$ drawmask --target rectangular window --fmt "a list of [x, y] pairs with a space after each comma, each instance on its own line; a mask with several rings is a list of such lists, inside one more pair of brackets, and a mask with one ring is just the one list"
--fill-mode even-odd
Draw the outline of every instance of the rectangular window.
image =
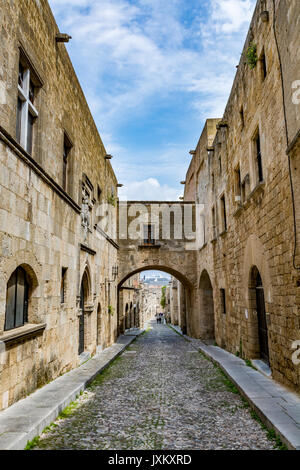
[[66, 284], [67, 268], [62, 268], [61, 281], [61, 304], [64, 304], [65, 302], [66, 288]]
[[244, 115], [244, 111], [243, 107], [241, 107], [240, 112], [240, 118], [242, 130], [244, 128], [245, 124]]
[[24, 64], [21, 60], [19, 64], [18, 87], [17, 118], [16, 127], [16, 139], [25, 150], [30, 154], [32, 153], [33, 143], [33, 137], [34, 123], [38, 116], [38, 112], [34, 105], [37, 87], [37, 80], [33, 78], [35, 75], [28, 64], [28, 61], [24, 59]]
[[215, 209], [213, 206], [212, 211], [212, 223], [213, 235], [213, 239], [216, 239], [217, 235], [216, 230], [216, 216]]
[[203, 231], [203, 244], [207, 243], [206, 242], [206, 224], [205, 215], [202, 214], [201, 216]]
[[241, 176], [240, 167], [238, 166], [235, 170], [235, 202], [240, 204], [241, 200], [242, 187], [241, 180]]
[[262, 81], [264, 81], [267, 75], [267, 68], [265, 52], [263, 50], [263, 52], [260, 58], [261, 70]]
[[221, 206], [221, 214], [222, 228], [222, 232], [226, 231], [227, 229], [227, 220], [226, 207], [225, 196], [222, 196], [220, 200]]
[[71, 151], [72, 145], [66, 134], [64, 134], [63, 154], [63, 166], [62, 185], [64, 191], [67, 191], [68, 187], [68, 174], [69, 170], [68, 166], [69, 160], [69, 155]]
[[226, 293], [225, 289], [220, 289], [220, 298], [221, 308], [221, 312], [222, 314], [226, 314], [227, 313], [226, 308]]
[[154, 232], [155, 226], [153, 225], [144, 225], [144, 244], [147, 245], [154, 245], [155, 243]]
[[263, 169], [262, 164], [261, 145], [260, 136], [259, 132], [258, 132], [254, 140], [256, 167], [258, 182], [263, 182]]

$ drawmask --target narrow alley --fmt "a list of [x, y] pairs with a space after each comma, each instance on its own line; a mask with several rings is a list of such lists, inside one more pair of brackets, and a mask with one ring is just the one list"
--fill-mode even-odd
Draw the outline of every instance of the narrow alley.
[[249, 409], [219, 369], [193, 348], [191, 344], [169, 327], [151, 322], [150, 328], [129, 347], [107, 370], [100, 374], [87, 390], [36, 442], [35, 449], [126, 450], [146, 450], [171, 449], [175, 450], [212, 449], [274, 449], [274, 441], [269, 440], [266, 433], [251, 415]]

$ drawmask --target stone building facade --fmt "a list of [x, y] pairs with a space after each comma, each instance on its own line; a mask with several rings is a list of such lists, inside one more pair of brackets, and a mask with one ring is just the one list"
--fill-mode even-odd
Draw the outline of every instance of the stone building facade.
[[[169, 291], [171, 321], [191, 336], [215, 341], [222, 347], [244, 358], [259, 359], [269, 363], [274, 378], [299, 391], [300, 369], [293, 361], [294, 343], [300, 340], [300, 164], [300, 149], [299, 0], [262, 0], [258, 1], [230, 97], [223, 118], [207, 120], [186, 176], [184, 202], [131, 202], [128, 209], [140, 204], [140, 235], [135, 239], [123, 238], [117, 215], [117, 180], [63, 42], [69, 39], [60, 33], [46, 0], [0, 1], [0, 55], [3, 59], [0, 67], [0, 411], [44, 384], [75, 367], [92, 355], [112, 344], [119, 334], [132, 327], [142, 327], [160, 308], [160, 295], [140, 285], [139, 273], [148, 269], [162, 270], [174, 276]], [[188, 232], [180, 240], [175, 237], [176, 228], [184, 221], [184, 203], [198, 220], [196, 238], [192, 242]], [[163, 203], [172, 234], [164, 233], [159, 214], [154, 223], [147, 215]], [[250, 44], [255, 65], [251, 70], [245, 57]], [[135, 222], [136, 212], [129, 211], [125, 218], [129, 225]]]
[[155, 318], [156, 313], [160, 312], [162, 309], [160, 305], [161, 297], [161, 288], [148, 285], [140, 280], [140, 274], [135, 274], [124, 282], [119, 288], [118, 306], [119, 328], [119, 333], [123, 333], [127, 330], [138, 328], [143, 329], [145, 328], [150, 320]]
[[160, 310], [164, 315], [164, 320], [165, 318], [166, 323], [171, 323], [171, 283], [169, 283], [161, 288], [161, 300], [160, 305], [164, 298], [164, 308], [161, 307]]
[[150, 270], [164, 271], [180, 280], [180, 324], [183, 330], [192, 335], [194, 334], [192, 319], [198, 318], [197, 277], [197, 270], [195, 269], [197, 258], [195, 233], [193, 231], [193, 222], [196, 218], [195, 203], [191, 202], [182, 203], [178, 201], [125, 201], [120, 201], [119, 206], [118, 228], [119, 262], [118, 289], [120, 290], [126, 281], [135, 274]]
[[[190, 319], [194, 336], [203, 337], [203, 330], [222, 347], [244, 358], [259, 359], [269, 363], [274, 378], [300, 392], [300, 368], [293, 362], [294, 342], [300, 340], [300, 247], [300, 211], [300, 139], [300, 62], [299, 33], [300, 1], [266, 0], [258, 1], [230, 96], [222, 119], [208, 120], [195, 151], [186, 177], [185, 200], [199, 203], [200, 220], [197, 239], [197, 277], [199, 315]], [[254, 46], [254, 68], [250, 67], [247, 58], [248, 46]]]
[[[117, 246], [113, 239], [116, 217], [117, 180], [74, 71], [63, 41], [48, 4], [45, 0], [33, 0], [12, 1], [0, 0], [0, 57], [0, 329], [0, 411], [42, 385], [75, 367], [84, 359], [113, 343], [118, 333], [116, 309], [117, 287], [116, 281]], [[98, 227], [98, 207], [106, 203], [106, 227]]]
[[170, 318], [171, 324], [175, 325], [176, 326], [180, 324], [179, 307], [179, 282], [176, 278], [172, 277], [171, 279], [170, 286]]
[[142, 316], [144, 328], [150, 320], [155, 318], [155, 315], [161, 311], [160, 300], [161, 302], [161, 289], [156, 286], [151, 286], [144, 284], [142, 288], [141, 294]]
[[119, 317], [119, 332], [123, 334], [127, 329], [143, 327], [142, 309], [141, 302], [141, 292], [142, 288], [140, 282], [139, 274], [136, 274], [127, 280], [122, 286], [119, 290], [119, 303], [118, 307]]

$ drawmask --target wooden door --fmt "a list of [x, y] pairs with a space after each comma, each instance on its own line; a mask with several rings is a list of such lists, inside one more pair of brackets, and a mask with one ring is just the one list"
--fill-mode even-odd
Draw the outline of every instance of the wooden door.
[[258, 317], [258, 333], [259, 337], [260, 353], [261, 357], [265, 362], [269, 364], [269, 357], [268, 336], [267, 321], [266, 316], [264, 291], [261, 278], [259, 274], [258, 274], [256, 290], [257, 315]]

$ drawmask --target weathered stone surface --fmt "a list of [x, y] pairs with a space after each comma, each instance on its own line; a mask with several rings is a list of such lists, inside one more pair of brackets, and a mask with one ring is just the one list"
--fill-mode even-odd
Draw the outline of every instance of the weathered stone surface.
[[[196, 349], [202, 352], [222, 369], [229, 377], [242, 394], [248, 401], [268, 428], [273, 429], [289, 449], [297, 450], [300, 443], [300, 397], [295, 393], [291, 392], [285, 387], [277, 383], [270, 378], [263, 375], [258, 371], [250, 367], [241, 359], [217, 347], [204, 344], [201, 340], [194, 339], [186, 337]], [[181, 335], [180, 329], [175, 327]]]
[[[299, 96], [299, 34], [296, 26], [300, 13], [300, 2], [293, 0], [288, 5], [282, 0], [277, 1], [267, 0], [257, 4], [249, 32], [230, 96], [222, 120], [209, 119], [200, 138], [186, 177], [185, 200], [205, 204], [202, 214], [203, 224], [198, 231], [197, 244], [197, 259], [198, 313], [188, 319], [192, 336], [203, 339], [206, 325], [214, 325], [214, 337], [219, 346], [248, 359], [261, 359], [262, 341], [259, 335], [258, 320], [261, 315], [256, 296], [257, 290], [263, 288], [265, 304], [267, 331], [266, 340], [268, 344], [270, 365], [273, 378], [300, 392], [300, 365], [293, 360], [293, 341], [300, 341], [299, 252], [300, 243], [299, 234], [300, 183], [299, 158], [300, 100], [296, 100], [296, 90]], [[247, 48], [251, 42], [257, 46], [258, 61], [255, 68], [251, 71], [246, 59]], [[257, 139], [259, 133], [263, 175], [258, 172]], [[262, 11], [269, 11], [269, 21], [263, 22]], [[257, 286], [259, 272], [263, 286]], [[226, 217], [224, 217], [223, 202], [226, 208]], [[266, 66], [266, 77], [264, 73], [264, 57]], [[283, 96], [282, 81], [284, 86], [285, 96]]]
[[[58, 29], [47, 1], [35, 2], [28, 0], [13, 2], [1, 1], [0, 85], [2, 100], [0, 104], [0, 294], [0, 340], [4, 332], [7, 283], [15, 269], [21, 265], [26, 271], [30, 287], [29, 296], [28, 321], [32, 324], [47, 324], [43, 334], [8, 344], [0, 350], [0, 411], [49, 381], [79, 365], [78, 348], [81, 283], [85, 272], [84, 327], [84, 351], [94, 355], [98, 346], [104, 348], [112, 344], [117, 338], [117, 315], [112, 316], [107, 314], [108, 304], [113, 305], [116, 313], [116, 287], [110, 282], [112, 269], [117, 263], [117, 248], [93, 228], [98, 221], [96, 212], [98, 205], [114, 193], [115, 197], [117, 181], [109, 161], [105, 159], [106, 151], [99, 135], [65, 47], [54, 42]], [[18, 146], [16, 133], [19, 65], [20, 59], [30, 69], [35, 88], [34, 105], [40, 114], [33, 124], [33, 148], [30, 156]], [[64, 192], [63, 185], [63, 158], [64, 134], [73, 145], [68, 155], [67, 180]], [[109, 205], [110, 219], [107, 234], [113, 233], [116, 216], [114, 206]], [[64, 290], [64, 302], [61, 299], [62, 268], [67, 268]]]
[[[194, 202], [204, 206], [201, 213], [204, 224], [199, 226], [195, 242], [160, 236], [158, 244], [152, 248], [140, 246], [141, 240], [119, 239], [120, 251], [114, 239], [117, 225], [117, 181], [64, 45], [55, 41], [58, 30], [47, 1], [2, 2], [1, 3], [0, 133], [0, 410], [5, 409], [37, 388], [74, 368], [87, 358], [114, 343], [119, 333], [128, 328], [142, 326], [148, 318], [143, 309], [149, 307], [142, 293], [137, 292], [138, 273], [145, 269], [162, 269], [175, 276], [170, 293], [171, 320], [192, 336], [209, 340], [244, 358], [261, 358], [261, 346], [258, 331], [257, 287], [264, 290], [270, 365], [274, 378], [299, 391], [300, 367], [293, 359], [293, 341], [300, 341], [299, 291], [300, 238], [300, 189], [299, 154], [300, 102], [298, 98], [299, 40], [297, 25], [300, 5], [298, 0], [291, 0], [287, 9], [285, 0], [275, 0], [275, 18], [272, 0], [258, 2], [223, 119], [208, 119], [195, 151], [185, 181], [185, 202], [198, 210]], [[7, 302], [7, 283], [18, 266], [22, 266], [27, 273], [29, 285], [28, 321], [30, 325], [40, 325], [39, 332], [8, 342], [4, 333]], [[33, 145], [31, 156], [18, 145], [17, 127], [18, 77], [20, 60], [31, 70], [35, 92], [34, 104], [39, 114], [33, 125]], [[106, 230], [96, 230], [97, 209], [101, 202], [109, 202]], [[257, 44], [258, 64], [252, 71], [248, 66], [245, 55], [249, 42]], [[255, 142], [259, 131], [263, 181], [259, 181]], [[70, 144], [65, 185], [63, 169], [64, 140]], [[78, 356], [79, 318], [83, 318], [83, 355]], [[62, 299], [62, 268], [67, 268], [64, 286]], [[259, 272], [263, 286], [256, 286]], [[118, 264], [120, 276], [113, 278]], [[133, 273], [135, 286], [128, 279]], [[257, 399], [257, 390], [250, 390]], [[264, 77], [264, 57], [267, 73]], [[81, 286], [84, 290], [81, 303]]]
[[[139, 201], [129, 201], [119, 203], [118, 236], [118, 242], [120, 249], [118, 254], [119, 268], [119, 290], [131, 275], [148, 270], [158, 270], [166, 272], [176, 277], [180, 283], [180, 316], [180, 324], [188, 330], [189, 334], [193, 334], [191, 328], [192, 324], [189, 320], [197, 316], [198, 312], [197, 295], [197, 275], [196, 262], [197, 256], [194, 236], [190, 231], [196, 219], [196, 208], [194, 203], [183, 204], [177, 201], [169, 202], [159, 201], [155, 202]], [[151, 224], [153, 228], [153, 245], [144, 242], [143, 226]]]
[[0, 449], [5, 450], [22, 450], [28, 442], [38, 435], [57, 418], [57, 417], [80, 393], [84, 391], [87, 385], [91, 381], [102, 371], [121, 353], [126, 349], [142, 331], [137, 331], [130, 337], [121, 336], [116, 343], [99, 354], [85, 364], [78, 368], [53, 381], [28, 397], [11, 406], [7, 410], [0, 412]]
[[50, 431], [41, 436], [37, 449], [98, 449], [123, 450], [170, 449], [174, 450], [197, 449], [274, 449], [274, 443], [268, 440], [265, 432], [251, 416], [240, 396], [229, 391], [225, 384], [223, 375], [213, 364], [198, 353], [191, 355], [191, 344], [182, 338], [166, 326], [152, 323], [152, 330], [137, 340], [129, 349], [137, 354], [128, 354], [117, 361], [103, 376], [99, 376], [86, 394], [78, 400], [78, 408], [67, 418], [56, 422]]

